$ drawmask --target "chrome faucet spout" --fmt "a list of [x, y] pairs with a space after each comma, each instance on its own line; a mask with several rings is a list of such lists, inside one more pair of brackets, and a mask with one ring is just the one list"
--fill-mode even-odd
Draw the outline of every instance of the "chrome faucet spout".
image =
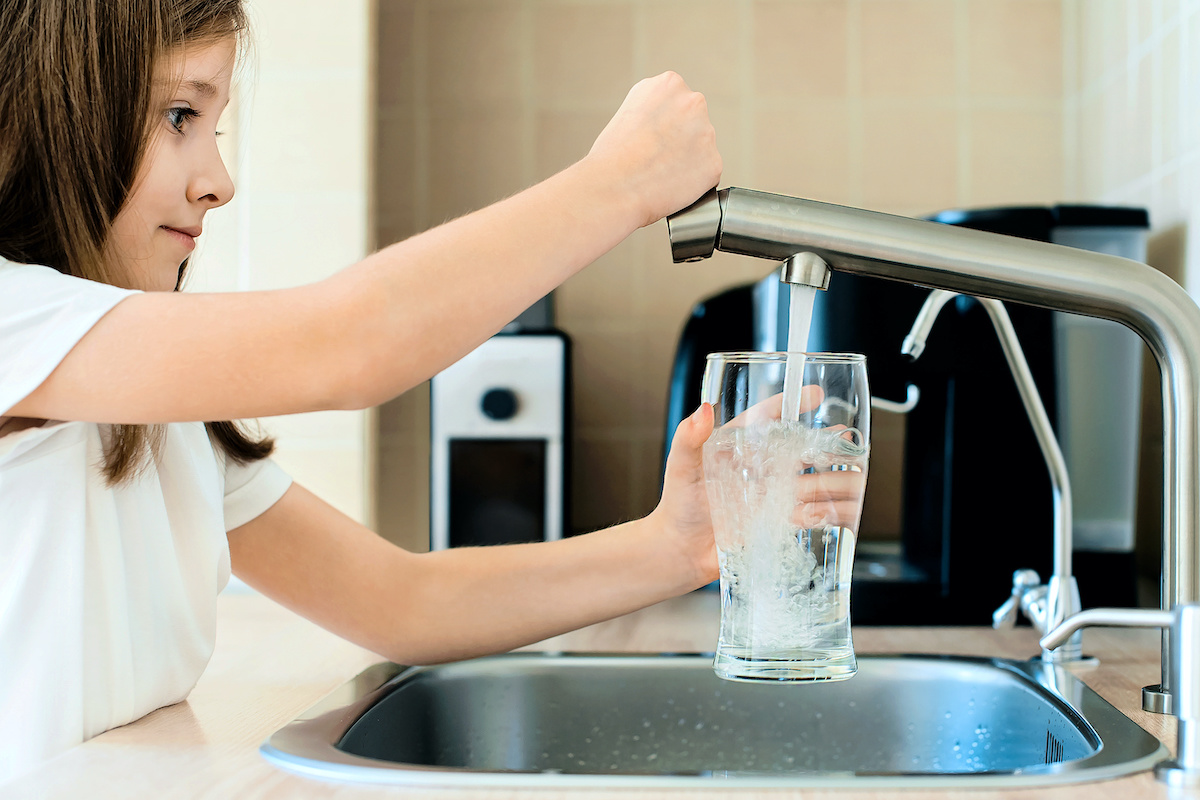
[[1169, 658], [1177, 681], [1172, 712], [1177, 718], [1176, 757], [1155, 765], [1156, 778], [1170, 786], [1194, 791], [1200, 787], [1200, 604], [1179, 604], [1172, 610], [1097, 608], [1077, 613], [1043, 636], [1040, 643], [1043, 648], [1054, 649], [1078, 635], [1083, 628], [1093, 626], [1138, 627], [1158, 627], [1171, 631]]
[[[1077, 583], [1072, 573], [1073, 512], [1070, 481], [1064, 458], [1014, 327], [1002, 302], [990, 298], [977, 298], [990, 317], [1047, 467], [1051, 483], [1054, 517], [1053, 574], [1044, 586], [1033, 572], [1034, 580], [1030, 581], [1030, 571], [1020, 569], [1014, 577], [1013, 614], [1019, 607], [1043, 635], [1081, 609]], [[902, 352], [916, 359], [923, 350], [939, 311], [959, 293], [935, 288], [927, 298], [902, 346]], [[1076, 661], [1082, 658], [1081, 637], [1076, 635], [1068, 645], [1053, 649], [1043, 648], [1042, 658], [1046, 661]], [[1011, 618], [1009, 611], [1003, 607], [998, 611], [1000, 624], [1008, 624]]]
[[[704, 258], [718, 250], [781, 261], [801, 252], [813, 252], [836, 270], [1115, 320], [1134, 330], [1148, 343], [1163, 376], [1164, 460], [1162, 590], [1162, 609], [1200, 601], [1200, 381], [1200, 308], [1178, 284], [1146, 265], [1115, 256], [831, 204], [735, 188], [715, 190], [667, 221], [676, 262]], [[1169, 657], [1169, 635], [1164, 633], [1162, 683], [1144, 690], [1143, 708], [1166, 711], [1176, 678]]]
[[902, 343], [901, 352], [914, 361], [919, 358], [925, 348], [928, 337], [936, 320], [942, 309], [949, 301], [956, 297], [959, 293], [943, 290], [934, 290], [927, 296], [909, 333]]
[[781, 269], [780, 279], [785, 283], [808, 286], [818, 289], [824, 290], [828, 289], [831, 273], [829, 266], [820, 256], [810, 252], [802, 252], [792, 256], [785, 260]]

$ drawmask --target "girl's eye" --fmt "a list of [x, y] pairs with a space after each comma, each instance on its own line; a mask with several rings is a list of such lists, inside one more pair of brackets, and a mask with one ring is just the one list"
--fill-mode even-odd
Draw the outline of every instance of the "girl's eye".
[[192, 108], [184, 106], [185, 107], [172, 107], [167, 109], [166, 113], [167, 121], [177, 133], [183, 133], [183, 129], [187, 122], [200, 116], [200, 112]]

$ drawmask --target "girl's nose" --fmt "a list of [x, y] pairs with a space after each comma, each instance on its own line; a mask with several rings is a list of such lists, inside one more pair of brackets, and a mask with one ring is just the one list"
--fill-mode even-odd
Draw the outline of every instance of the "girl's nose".
[[210, 207], [219, 207], [229, 202], [234, 193], [234, 185], [214, 140], [207, 150], [206, 157], [190, 183], [188, 191], [190, 202], [207, 202]]

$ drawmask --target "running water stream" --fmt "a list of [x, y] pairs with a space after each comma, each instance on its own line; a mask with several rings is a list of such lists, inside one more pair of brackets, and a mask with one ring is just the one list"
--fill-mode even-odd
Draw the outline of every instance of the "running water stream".
[[817, 289], [811, 286], [790, 283], [790, 299], [788, 329], [786, 348], [788, 355], [785, 368], [785, 377], [782, 404], [782, 419], [786, 421], [797, 421], [801, 411], [800, 407], [804, 365], [804, 354], [807, 350], [813, 307]]

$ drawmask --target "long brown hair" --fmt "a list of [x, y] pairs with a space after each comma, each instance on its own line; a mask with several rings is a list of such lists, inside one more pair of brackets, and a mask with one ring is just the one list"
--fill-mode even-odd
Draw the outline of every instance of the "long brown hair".
[[[233, 37], [244, 43], [248, 24], [241, 0], [6, 0], [0, 7], [0, 256], [13, 262], [45, 265], [69, 275], [121, 286], [125, 276], [106, 254], [105, 244], [115, 218], [128, 198], [148, 146], [152, 124], [156, 121], [154, 83], [157, 70], [184, 45], [201, 46]], [[166, 430], [164, 425], [113, 425], [105, 442], [103, 471], [110, 486], [133, 477], [151, 461]], [[273, 440], [251, 438], [233, 421], [206, 422], [210, 438], [227, 456], [243, 464], [271, 454]]]

